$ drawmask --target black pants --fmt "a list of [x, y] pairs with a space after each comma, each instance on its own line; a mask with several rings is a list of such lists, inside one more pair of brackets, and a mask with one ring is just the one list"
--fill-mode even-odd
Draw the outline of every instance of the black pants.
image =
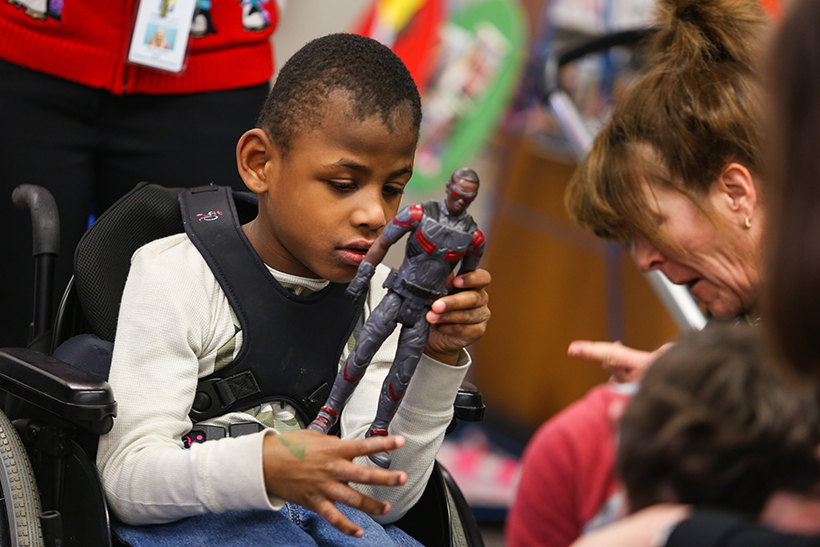
[[141, 180], [169, 186], [195, 186], [212, 183], [244, 188], [236, 168], [235, 151], [238, 138], [253, 126], [269, 89], [267, 84], [235, 90], [181, 95], [142, 95], [118, 96], [0, 61], [0, 217], [3, 227], [0, 236], [0, 347], [25, 345], [33, 301], [33, 270], [29, 213], [12, 205], [11, 192], [18, 184], [36, 184], [46, 187], [55, 197], [60, 213], [61, 243], [56, 280], [58, 297], [71, 274], [74, 248], [87, 226], [90, 213], [98, 215]]

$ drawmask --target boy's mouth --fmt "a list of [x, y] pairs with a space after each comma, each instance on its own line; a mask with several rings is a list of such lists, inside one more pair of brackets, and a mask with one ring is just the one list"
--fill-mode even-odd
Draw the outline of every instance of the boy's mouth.
[[370, 242], [363, 241], [361, 242], [357, 242], [338, 248], [338, 252], [344, 260], [352, 265], [358, 266], [364, 259], [372, 243]]

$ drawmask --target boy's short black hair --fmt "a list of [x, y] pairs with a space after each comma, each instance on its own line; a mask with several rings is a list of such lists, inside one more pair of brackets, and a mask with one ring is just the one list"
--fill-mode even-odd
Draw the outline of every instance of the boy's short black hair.
[[378, 114], [390, 128], [397, 108], [407, 108], [414, 129], [418, 129], [421, 121], [421, 102], [417, 87], [404, 63], [387, 47], [377, 41], [360, 35], [339, 33], [312, 40], [295, 53], [282, 67], [262, 109], [257, 124], [286, 154], [290, 149], [292, 141], [300, 131], [316, 127], [324, 113], [325, 101], [332, 90], [343, 90], [350, 94], [353, 113], [360, 121]]
[[621, 422], [617, 466], [632, 512], [659, 502], [673, 502], [718, 507], [756, 517], [772, 493], [779, 489], [807, 492], [817, 483], [820, 473], [816, 452], [820, 439], [816, 394], [811, 386], [796, 385], [780, 374], [756, 338], [754, 329], [735, 325], [718, 325], [684, 338], [654, 363], [643, 378], [641, 387], [624, 412]]

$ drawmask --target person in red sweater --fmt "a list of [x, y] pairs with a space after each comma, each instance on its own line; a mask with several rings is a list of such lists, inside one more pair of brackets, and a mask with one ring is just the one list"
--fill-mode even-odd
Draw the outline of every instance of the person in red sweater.
[[0, 3], [0, 168], [0, 214], [17, 236], [0, 238], [0, 253], [4, 258], [4, 282], [0, 288], [3, 311], [0, 321], [0, 346], [26, 345], [25, 318], [30, 317], [32, 267], [27, 213], [14, 207], [9, 196], [18, 184], [39, 184], [52, 191], [60, 211], [62, 239], [56, 286], [61, 288], [69, 278], [74, 247], [87, 226], [89, 215], [99, 214], [141, 180], [171, 186], [192, 186], [213, 183], [243, 188], [235, 169], [234, 145], [247, 127], [253, 126], [267, 94], [275, 65], [270, 39], [279, 19], [280, 7], [276, 0], [196, 0], [183, 71], [172, 73], [127, 62], [127, 56], [140, 0], [41, 0], [11, 0]]
[[522, 470], [514, 502], [507, 517], [505, 529], [506, 544], [510, 547], [566, 547], [583, 533], [612, 522], [625, 515], [624, 496], [615, 472], [617, 420], [635, 388], [635, 384], [619, 384], [611, 383], [595, 387], [583, 398], [572, 404], [540, 427], [527, 445], [522, 460]]

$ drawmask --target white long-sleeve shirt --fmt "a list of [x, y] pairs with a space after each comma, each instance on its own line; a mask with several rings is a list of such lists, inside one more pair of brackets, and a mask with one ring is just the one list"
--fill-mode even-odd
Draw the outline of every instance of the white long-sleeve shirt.
[[[278, 433], [270, 428], [256, 434], [207, 442], [184, 449], [180, 438], [193, 427], [189, 415], [198, 379], [211, 373], [234, 338], [236, 350], [241, 346], [241, 332], [237, 335], [227, 298], [201, 255], [184, 233], [150, 243], [135, 252], [122, 300], [109, 380], [119, 407], [112, 431], [100, 439], [97, 462], [108, 501], [118, 517], [128, 524], [143, 524], [169, 522], [197, 514], [247, 509], [280, 509], [284, 501], [268, 494], [264, 486], [262, 448], [263, 436]], [[450, 366], [423, 356], [389, 430], [405, 437], [406, 445], [394, 452], [391, 468], [405, 470], [409, 481], [402, 487], [353, 486], [364, 493], [391, 504], [391, 513], [375, 520], [385, 523], [398, 519], [420, 498], [432, 469], [434, 459], [452, 416], [454, 398], [469, 366], [469, 356], [464, 351], [457, 366]], [[396, 352], [398, 329], [382, 345], [343, 412], [340, 421], [343, 438], [362, 438], [375, 417], [380, 390]], [[372, 279], [364, 311], [366, 319], [385, 293], [382, 284], [389, 269], [381, 265]], [[305, 285], [316, 290], [316, 280], [300, 278], [270, 270], [280, 282]], [[251, 419], [247, 413], [234, 413], [205, 422], [222, 426]], [[357, 464], [375, 467], [365, 456], [355, 460]]]

